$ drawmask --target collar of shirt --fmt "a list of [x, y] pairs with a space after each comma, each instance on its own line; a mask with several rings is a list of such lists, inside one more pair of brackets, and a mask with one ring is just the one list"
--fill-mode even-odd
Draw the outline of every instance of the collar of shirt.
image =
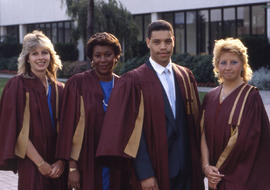
[[171, 72], [169, 73], [173, 73], [172, 68], [172, 63], [171, 59], [170, 61], [166, 67], [162, 66], [156, 62], [150, 57], [149, 60], [154, 70], [160, 75], [164, 72], [165, 69], [167, 69]]

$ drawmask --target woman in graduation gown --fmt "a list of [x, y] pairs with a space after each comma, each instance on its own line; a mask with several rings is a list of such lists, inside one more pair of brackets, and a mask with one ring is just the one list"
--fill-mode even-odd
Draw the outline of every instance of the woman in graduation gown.
[[34, 31], [28, 34], [24, 38], [22, 50], [18, 59], [18, 74], [8, 81], [3, 91], [0, 106], [0, 169], [18, 171], [18, 190], [52, 190], [65, 189], [66, 183], [62, 175], [64, 168], [64, 162], [55, 159], [55, 146], [57, 135], [58, 112], [60, 104], [60, 100], [63, 89], [63, 85], [57, 81], [56, 73], [58, 69], [62, 67], [61, 61], [55, 51], [52, 43], [41, 31]]
[[120, 176], [121, 171], [103, 167], [101, 163], [95, 158], [96, 150], [98, 143], [104, 116], [108, 105], [110, 94], [119, 77], [113, 73], [113, 69], [120, 57], [121, 49], [120, 43], [116, 37], [109, 33], [104, 32], [102, 33], [97, 33], [90, 37], [87, 44], [87, 56], [91, 62], [92, 69], [75, 75], [70, 78], [65, 86], [60, 126], [60, 133], [57, 144], [57, 158], [69, 161], [69, 171], [68, 184], [70, 188], [85, 190], [101, 190], [116, 189], [114, 190], [126, 189], [120, 184], [122, 180]]
[[256, 190], [254, 189], [266, 190], [270, 189], [270, 162], [270, 123], [261, 98], [257, 88], [248, 84], [252, 76], [252, 71], [248, 63], [247, 49], [239, 39], [228, 38], [219, 40], [215, 42], [213, 62], [214, 72], [219, 81], [220, 85], [212, 90], [205, 96], [203, 104], [203, 110], [201, 122], [202, 136], [201, 142], [202, 162], [202, 167], [205, 175], [208, 179], [208, 184], [211, 189], [226, 190]]

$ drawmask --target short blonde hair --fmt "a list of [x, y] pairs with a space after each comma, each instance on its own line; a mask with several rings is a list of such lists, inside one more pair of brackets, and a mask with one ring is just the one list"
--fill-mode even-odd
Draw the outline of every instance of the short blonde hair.
[[249, 64], [248, 65], [248, 60], [247, 49], [244, 45], [239, 39], [233, 38], [228, 38], [224, 39], [216, 40], [213, 52], [213, 58], [212, 63], [214, 67], [213, 71], [215, 75], [218, 79], [218, 82], [222, 84], [223, 80], [219, 74], [218, 66], [219, 64], [220, 58], [223, 53], [228, 52], [233, 53], [239, 57], [243, 64], [243, 72], [242, 70], [241, 75], [243, 78], [244, 82], [247, 82], [251, 80], [252, 76], [252, 70]]
[[47, 69], [46, 73], [49, 78], [54, 81], [56, 81], [57, 77], [57, 71], [58, 69], [62, 69], [62, 65], [61, 61], [59, 57], [54, 49], [54, 47], [50, 39], [44, 34], [40, 31], [35, 30], [31, 33], [26, 34], [23, 41], [23, 47], [18, 59], [18, 74], [22, 74], [29, 75], [31, 70], [30, 63], [28, 62], [29, 58], [29, 53], [38, 47], [43, 47], [47, 49], [49, 51], [51, 60]]

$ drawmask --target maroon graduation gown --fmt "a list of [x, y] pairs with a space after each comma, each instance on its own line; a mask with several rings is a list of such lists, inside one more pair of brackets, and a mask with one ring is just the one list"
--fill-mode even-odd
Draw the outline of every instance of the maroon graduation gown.
[[[91, 70], [75, 75], [69, 79], [65, 86], [62, 110], [61, 113], [60, 129], [59, 136], [57, 143], [57, 150], [56, 157], [60, 159], [68, 160], [72, 159], [77, 161], [80, 174], [81, 186], [82, 190], [102, 190], [102, 165], [95, 157], [96, 150], [105, 113], [104, 111], [102, 102], [104, 98], [101, 86], [100, 86], [98, 78], [93, 70]], [[122, 185], [120, 180], [121, 178], [121, 171], [111, 168], [110, 173], [110, 186], [111, 190], [117, 190], [126, 189]], [[117, 83], [118, 78], [114, 75], [115, 83]]]
[[[105, 117], [100, 140], [97, 152], [97, 156], [105, 159], [110, 157], [113, 158], [135, 158], [137, 153], [142, 129], [144, 132], [148, 148], [149, 156], [158, 182], [159, 188], [163, 190], [169, 190], [168, 152], [166, 124], [166, 120], [164, 108], [164, 102], [162, 94], [162, 87], [154, 71], [145, 64], [138, 68], [122, 76], [111, 95], [110, 104]], [[187, 113], [188, 132], [190, 136], [190, 149], [192, 161], [192, 190], [198, 190], [203, 189], [203, 183], [200, 164], [200, 129], [195, 120], [198, 120], [199, 104], [198, 94], [195, 80], [190, 70], [173, 64], [173, 69], [184, 100], [186, 113]], [[140, 189], [140, 184], [136, 178], [136, 182], [133, 181], [133, 189]]]
[[[225, 175], [218, 187], [219, 190], [266, 190], [270, 189], [270, 150], [270, 127], [268, 118], [262, 101], [258, 91], [256, 88], [249, 85], [242, 85], [235, 90], [221, 103], [219, 101], [219, 97], [221, 88], [220, 86], [214, 89], [206, 95], [203, 103], [204, 117], [204, 129], [209, 152], [209, 161], [211, 165], [216, 165], [221, 155], [227, 146], [229, 140], [232, 135], [231, 130], [238, 128], [237, 142], [233, 143], [232, 151], [228, 154], [224, 154], [226, 159], [219, 167], [221, 173]], [[232, 112], [234, 103], [239, 94], [239, 100], [235, 107], [235, 110], [230, 123], [229, 119]], [[242, 117], [240, 119], [240, 123], [238, 126], [238, 119], [242, 108], [243, 105]]]
[[[23, 123], [29, 119], [25, 119], [24, 115], [26, 104], [26, 96], [29, 92], [29, 104], [30, 116], [29, 135], [27, 135], [27, 139], [29, 138], [37, 150], [44, 160], [51, 164], [53, 164], [56, 160], [54, 156], [55, 154], [55, 147], [57, 135], [56, 131], [52, 126], [47, 100], [46, 91], [40, 80], [33, 75], [33, 77], [18, 75], [9, 80], [3, 91], [0, 106], [0, 169], [18, 171], [18, 190], [44, 190], [53, 189], [51, 190], [65, 189], [66, 183], [64, 180], [64, 176], [58, 179], [53, 179], [42, 176], [38, 170], [37, 166], [25, 155], [26, 151], [21, 151], [22, 155], [19, 157], [15, 152], [16, 144], [23, 129], [22, 130]], [[51, 103], [53, 111], [55, 126], [57, 126], [56, 113], [56, 95], [55, 84], [51, 81]], [[63, 86], [61, 83], [57, 83], [58, 94], [61, 98]], [[26, 145], [26, 139], [19, 144], [22, 146]]]

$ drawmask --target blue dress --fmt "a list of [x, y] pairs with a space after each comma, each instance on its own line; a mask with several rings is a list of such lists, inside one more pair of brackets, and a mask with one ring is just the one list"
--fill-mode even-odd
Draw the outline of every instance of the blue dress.
[[[107, 82], [101, 81], [100, 80], [100, 85], [101, 85], [104, 97], [103, 102], [103, 108], [105, 112], [106, 112], [108, 105], [108, 103], [113, 86], [113, 80], [109, 81], [105, 81]], [[110, 180], [110, 173], [109, 168], [105, 167], [103, 167], [102, 172], [102, 178], [103, 190], [109, 190]]]

